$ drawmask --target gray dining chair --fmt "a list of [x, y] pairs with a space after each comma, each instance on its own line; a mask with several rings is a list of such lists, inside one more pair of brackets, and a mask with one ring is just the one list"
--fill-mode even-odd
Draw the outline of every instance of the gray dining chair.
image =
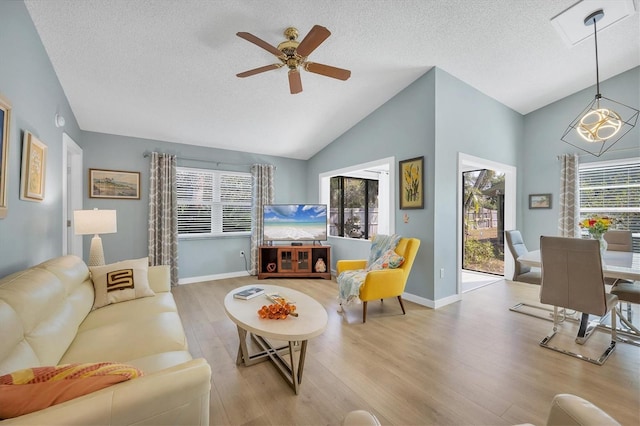
[[524, 243], [521, 233], [517, 230], [509, 230], [505, 232], [505, 239], [510, 252], [514, 259], [515, 266], [513, 275], [511, 279], [512, 281], [516, 281], [539, 285], [541, 284], [541, 271], [537, 268], [533, 268], [523, 264], [519, 261], [517, 259], [528, 252], [528, 250]]
[[627, 230], [609, 230], [603, 234], [604, 239], [606, 240], [608, 245], [607, 250], [614, 251], [622, 251], [629, 252], [633, 251], [632, 248], [632, 232]]
[[[618, 301], [618, 296], [606, 292], [605, 288], [599, 242], [593, 239], [588, 239], [541, 236], [540, 241], [542, 280], [540, 291], [540, 303], [553, 305], [553, 331], [540, 341], [540, 346], [596, 364], [601, 366], [614, 350], [616, 345], [616, 312], [615, 307]], [[610, 312], [611, 322], [611, 343], [598, 358], [593, 358], [550, 345], [550, 341], [556, 334], [561, 323], [557, 308], [563, 308], [581, 312], [582, 316], [577, 336], [575, 340], [577, 344], [584, 344], [598, 325], [600, 321], [589, 321], [589, 315], [603, 317]]]
[[[617, 296], [620, 302], [627, 302], [626, 318], [621, 309], [619, 304], [615, 309], [619, 317], [621, 322], [630, 330], [638, 336], [640, 336], [640, 330], [632, 322], [631, 303], [640, 304], [640, 281], [632, 282], [620, 280], [611, 288], [610, 293]], [[640, 343], [633, 341], [624, 340], [622, 341], [640, 346]]]
[[[505, 233], [505, 240], [508, 248], [514, 260], [514, 271], [511, 280], [531, 284], [540, 285], [541, 281], [541, 273], [539, 268], [533, 268], [521, 263], [517, 258], [529, 252], [524, 243], [521, 233], [517, 230], [507, 230]], [[519, 302], [509, 308], [512, 311], [536, 317], [540, 316], [534, 313], [544, 308], [524, 302]]]
[[[603, 234], [603, 237], [608, 244], [607, 251], [615, 251], [632, 252], [632, 232], [627, 230], [609, 230]], [[605, 283], [608, 285], [613, 285], [620, 281], [631, 282], [627, 280], [623, 280], [612, 278], [605, 278]]]
[[[629, 280], [612, 278], [605, 278], [605, 283], [612, 286], [610, 293], [617, 295], [620, 302], [616, 308], [620, 321], [628, 328], [640, 336], [640, 331], [632, 322], [632, 310], [631, 303], [640, 304], [640, 282], [634, 282]], [[632, 236], [632, 232], [628, 230], [609, 230], [603, 236], [608, 244], [607, 251], [614, 251], [633, 252]], [[623, 313], [621, 308], [622, 302], [626, 302], [626, 317]]]

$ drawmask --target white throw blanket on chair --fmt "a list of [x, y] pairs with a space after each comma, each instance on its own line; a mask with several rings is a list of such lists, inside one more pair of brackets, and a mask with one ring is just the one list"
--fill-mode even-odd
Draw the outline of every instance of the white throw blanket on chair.
[[365, 269], [352, 270], [344, 271], [336, 278], [339, 286], [339, 300], [341, 305], [356, 303], [361, 303], [359, 296], [360, 289], [365, 279], [367, 274], [378, 259], [390, 250], [395, 249], [401, 237], [398, 233], [391, 235], [376, 235], [373, 239], [369, 256]]

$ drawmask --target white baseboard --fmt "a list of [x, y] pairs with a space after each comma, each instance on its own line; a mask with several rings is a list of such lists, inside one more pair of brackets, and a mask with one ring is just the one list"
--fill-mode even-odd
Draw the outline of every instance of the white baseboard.
[[[404, 292], [402, 298], [404, 299], [420, 305], [435, 309], [457, 302], [461, 300], [461, 295], [454, 295], [441, 299], [435, 301], [408, 293]], [[243, 271], [234, 272], [228, 273], [186, 278], [179, 279], [178, 285], [184, 285], [207, 281], [213, 281], [223, 279], [250, 276], [249, 272]], [[332, 272], [335, 277], [335, 271]]]
[[441, 308], [441, 307], [458, 302], [462, 300], [462, 298], [460, 294], [456, 294], [451, 296], [436, 300], [435, 303], [435, 309]]
[[404, 292], [402, 296], [403, 299], [407, 300], [420, 305], [435, 309], [460, 301], [461, 299], [460, 295], [455, 295], [434, 301], [430, 299], [425, 298]]
[[235, 272], [220, 274], [216, 274], [212, 275], [195, 277], [185, 278], [179, 279], [178, 285], [190, 284], [207, 281], [211, 281], [223, 279], [241, 277], [251, 275], [245, 271], [239, 271]]

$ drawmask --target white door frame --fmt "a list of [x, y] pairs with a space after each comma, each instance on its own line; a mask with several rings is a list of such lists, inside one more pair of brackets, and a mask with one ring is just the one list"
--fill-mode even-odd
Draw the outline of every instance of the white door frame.
[[82, 197], [82, 182], [83, 154], [82, 150], [69, 135], [63, 132], [62, 179], [62, 194], [63, 222], [62, 227], [63, 241], [62, 254], [73, 254], [83, 258], [83, 239], [81, 235], [75, 235], [73, 231], [73, 211], [82, 209], [83, 200]]
[[[483, 169], [488, 169], [497, 171], [505, 174], [504, 225], [505, 230], [515, 229], [516, 221], [516, 189], [517, 187], [516, 168], [512, 166], [481, 158], [462, 153], [458, 153], [458, 161], [457, 220], [457, 294], [461, 296], [462, 258], [462, 237], [463, 233], [462, 224], [463, 207], [462, 203], [463, 189], [463, 172], [472, 170]], [[504, 276], [511, 277], [515, 266], [512, 257], [505, 255], [504, 262]]]

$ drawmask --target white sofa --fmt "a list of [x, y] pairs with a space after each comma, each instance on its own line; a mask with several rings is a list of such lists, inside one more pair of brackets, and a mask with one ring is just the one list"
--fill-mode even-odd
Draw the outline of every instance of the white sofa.
[[87, 265], [77, 256], [62, 256], [0, 279], [0, 376], [22, 369], [42, 366], [109, 361], [129, 364], [141, 370], [144, 375], [32, 413], [4, 420], [0, 424], [42, 424], [87, 425], [94, 424], [127, 425], [159, 425], [163, 424], [208, 425], [211, 368], [204, 359], [193, 359], [188, 350], [186, 336], [170, 289], [168, 266], [148, 267], [149, 285], [156, 295], [109, 305], [92, 311], [94, 290]]

